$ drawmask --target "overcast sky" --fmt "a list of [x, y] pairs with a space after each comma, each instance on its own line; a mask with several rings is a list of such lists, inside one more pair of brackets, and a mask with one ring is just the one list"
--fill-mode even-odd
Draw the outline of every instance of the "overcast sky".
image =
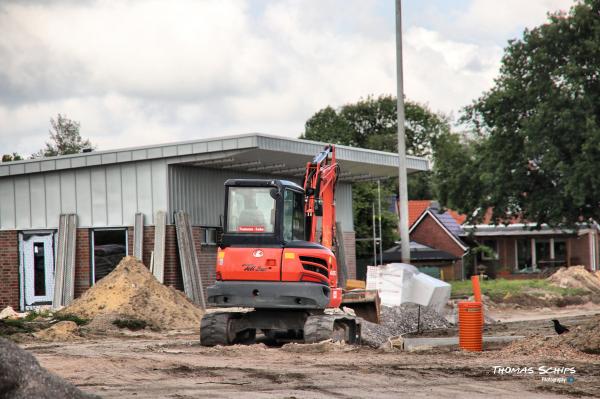
[[[328, 105], [338, 107], [371, 94], [395, 94], [395, 61], [394, 0], [282, 0], [96, 1], [70, 0], [56, 1], [0, 1], [0, 154], [15, 151], [28, 155], [42, 147], [48, 136], [49, 119], [60, 112], [81, 123], [81, 133], [102, 149], [256, 132], [298, 137], [311, 114]], [[404, 0], [405, 96], [427, 104], [434, 110], [457, 116], [460, 109], [490, 87], [497, 73], [502, 52], [509, 39], [519, 37], [523, 29], [544, 23], [547, 12], [570, 7], [572, 0]]]

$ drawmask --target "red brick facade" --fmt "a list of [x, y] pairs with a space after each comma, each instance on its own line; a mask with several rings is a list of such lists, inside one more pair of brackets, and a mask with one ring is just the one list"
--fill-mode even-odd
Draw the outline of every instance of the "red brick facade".
[[[20, 308], [19, 269], [19, 240], [17, 231], [0, 231], [0, 309], [10, 305], [16, 309]], [[79, 228], [76, 234], [75, 297], [78, 297], [91, 286], [91, 229]], [[183, 283], [178, 254], [176, 230], [174, 225], [166, 225], [164, 284], [183, 291]], [[192, 232], [196, 247], [196, 253], [198, 258], [204, 290], [215, 281], [216, 254], [217, 250], [216, 245], [202, 245], [203, 230], [199, 227], [193, 227]], [[349, 278], [356, 278], [355, 239], [355, 232], [344, 232], [344, 244]], [[143, 261], [145, 265], [149, 265], [154, 247], [154, 226], [146, 226], [144, 230], [143, 251]], [[128, 241], [128, 253], [133, 255], [133, 227], [127, 227]]]
[[19, 256], [18, 235], [18, 231], [0, 231], [0, 310], [7, 306], [11, 306], [17, 311], [20, 305], [19, 302]]
[[465, 251], [437, 221], [433, 220], [432, 216], [427, 214], [414, 229], [410, 232], [410, 239], [419, 243], [448, 253], [456, 257], [461, 259], [455, 262], [452, 268], [446, 269], [444, 279], [446, 280], [461, 279], [462, 267], [462, 257]]

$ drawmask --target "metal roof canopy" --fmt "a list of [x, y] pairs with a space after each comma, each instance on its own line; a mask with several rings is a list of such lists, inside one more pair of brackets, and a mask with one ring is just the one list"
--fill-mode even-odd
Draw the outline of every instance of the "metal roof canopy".
[[[256, 133], [213, 139], [208, 139], [122, 149], [100, 151], [6, 163], [0, 165], [0, 177], [112, 164], [166, 158], [170, 164], [184, 164], [209, 168], [245, 171], [285, 176], [303, 176], [306, 164], [316, 154], [322, 150], [326, 143], [303, 140]], [[336, 156], [342, 172], [339, 181], [352, 182], [374, 180], [398, 176], [398, 155], [393, 153], [336, 145]], [[428, 161], [423, 158], [407, 156], [408, 173], [430, 170]]]

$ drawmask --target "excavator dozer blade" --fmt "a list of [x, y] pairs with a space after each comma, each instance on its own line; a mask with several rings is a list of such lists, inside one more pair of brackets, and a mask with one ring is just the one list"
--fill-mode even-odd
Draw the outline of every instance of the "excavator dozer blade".
[[374, 290], [351, 290], [353, 291], [348, 291], [343, 294], [342, 299], [341, 307], [345, 307], [353, 309], [356, 315], [357, 316], [362, 318], [367, 321], [379, 324], [380, 322], [380, 300], [378, 291]]

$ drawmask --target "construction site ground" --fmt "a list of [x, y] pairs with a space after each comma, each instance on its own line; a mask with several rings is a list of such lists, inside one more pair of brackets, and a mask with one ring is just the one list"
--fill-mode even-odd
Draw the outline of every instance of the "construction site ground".
[[[38, 359], [42, 366], [66, 379], [85, 391], [106, 398], [223, 398], [234, 397], [257, 398], [354, 398], [358, 397], [381, 398], [397, 398], [402, 392], [410, 397], [467, 398], [505, 398], [600, 397], [600, 355], [586, 355], [578, 357], [561, 356], [554, 353], [522, 354], [502, 351], [498, 348], [490, 348], [482, 353], [470, 353], [451, 348], [439, 348], [413, 352], [392, 351], [327, 343], [308, 345], [293, 344], [274, 348], [259, 344], [248, 346], [217, 347], [209, 348], [199, 346], [196, 332], [176, 334], [147, 333], [121, 337], [88, 338], [71, 342], [51, 343], [30, 342], [21, 344]], [[537, 311], [522, 312], [522, 320], [499, 323], [486, 328], [485, 335], [554, 335], [549, 319], [555, 316], [550, 310], [543, 319], [533, 320]], [[494, 374], [494, 366], [522, 368], [530, 367], [537, 371], [539, 367], [575, 367], [574, 381], [568, 383], [543, 381], [540, 374]], [[557, 310], [564, 324], [574, 327], [589, 320], [591, 314], [600, 312], [595, 306], [569, 312]]]

